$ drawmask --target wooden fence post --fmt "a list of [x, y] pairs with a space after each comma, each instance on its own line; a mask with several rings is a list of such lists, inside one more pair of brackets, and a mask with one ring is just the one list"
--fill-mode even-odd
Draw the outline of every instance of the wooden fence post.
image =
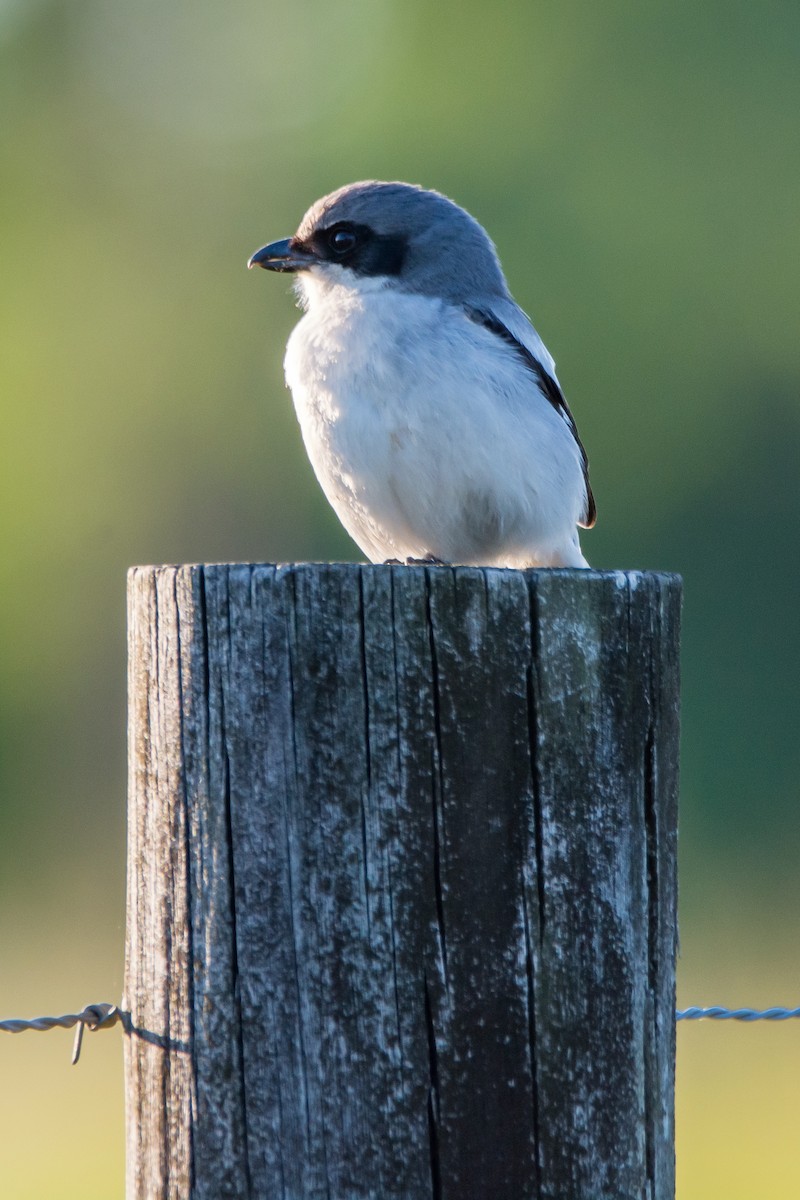
[[249, 1197], [258, 1200], [667, 1200], [673, 1196], [674, 991], [680, 579], [653, 573], [338, 565], [135, 567], [129, 576], [130, 776], [126, 1071], [129, 1199]]

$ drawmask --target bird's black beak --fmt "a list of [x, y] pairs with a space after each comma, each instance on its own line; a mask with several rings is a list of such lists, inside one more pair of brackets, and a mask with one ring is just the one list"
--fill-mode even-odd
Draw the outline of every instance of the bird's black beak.
[[249, 269], [255, 266], [278, 272], [295, 272], [309, 267], [314, 264], [316, 260], [313, 254], [309, 253], [301, 244], [294, 243], [294, 239], [290, 238], [271, 243], [256, 251], [249, 259], [247, 265]]

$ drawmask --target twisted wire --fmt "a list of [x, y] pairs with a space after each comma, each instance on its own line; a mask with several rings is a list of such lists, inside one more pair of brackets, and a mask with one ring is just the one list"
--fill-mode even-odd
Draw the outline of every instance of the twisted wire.
[[54, 1017], [47, 1016], [30, 1019], [12, 1019], [0, 1020], [0, 1032], [17, 1033], [28, 1031], [48, 1031], [56, 1027], [71, 1028], [77, 1025], [71, 1062], [74, 1066], [79, 1061], [84, 1030], [88, 1028], [92, 1032], [102, 1029], [110, 1028], [118, 1023], [124, 1023], [124, 1014], [118, 1006], [106, 1003], [88, 1004], [80, 1013], [72, 1013]]
[[676, 1021], [705, 1019], [728, 1020], [736, 1020], [750, 1022], [761, 1020], [779, 1021], [795, 1018], [800, 1018], [800, 1008], [773, 1007], [762, 1010], [747, 1008], [730, 1009], [721, 1006], [705, 1007], [696, 1006], [676, 1011]]
[[[0, 1020], [0, 1032], [15, 1033], [30, 1031], [48, 1031], [54, 1028], [71, 1028], [77, 1026], [72, 1055], [73, 1066], [79, 1061], [84, 1031], [88, 1029], [92, 1032], [110, 1028], [117, 1024], [125, 1024], [126, 1014], [116, 1005], [105, 1003], [88, 1004], [81, 1012], [54, 1016], [45, 1016], [29, 1019], [10, 1019]], [[800, 1007], [790, 1008], [777, 1006], [761, 1010], [750, 1008], [733, 1009], [721, 1006], [691, 1006], [675, 1012], [676, 1022], [687, 1020], [733, 1020], [746, 1022], [765, 1021], [780, 1021], [800, 1018]]]

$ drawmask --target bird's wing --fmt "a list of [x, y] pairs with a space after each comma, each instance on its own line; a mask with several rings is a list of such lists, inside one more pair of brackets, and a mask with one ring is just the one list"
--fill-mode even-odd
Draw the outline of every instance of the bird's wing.
[[580, 453], [587, 498], [585, 510], [579, 525], [590, 529], [596, 522], [596, 507], [589, 480], [588, 458], [578, 432], [576, 424], [556, 377], [554, 361], [525, 315], [511, 300], [493, 302], [492, 307], [464, 306], [467, 316], [507, 343], [533, 375], [540, 391], [562, 418], [572, 434]]

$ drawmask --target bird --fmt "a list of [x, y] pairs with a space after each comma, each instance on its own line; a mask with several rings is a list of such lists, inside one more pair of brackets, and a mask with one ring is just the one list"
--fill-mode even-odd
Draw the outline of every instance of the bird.
[[556, 375], [554, 361], [530, 321], [510, 294], [495, 246], [479, 222], [444, 194], [409, 183], [368, 180], [346, 185], [316, 201], [304, 215], [294, 236], [265, 245], [250, 257], [247, 267], [292, 274], [303, 315], [288, 339], [284, 367], [307, 453], [323, 491], [350, 536], [371, 562], [457, 564], [505, 567], [589, 567], [580, 547], [578, 527], [591, 528], [597, 519], [586, 453]]

